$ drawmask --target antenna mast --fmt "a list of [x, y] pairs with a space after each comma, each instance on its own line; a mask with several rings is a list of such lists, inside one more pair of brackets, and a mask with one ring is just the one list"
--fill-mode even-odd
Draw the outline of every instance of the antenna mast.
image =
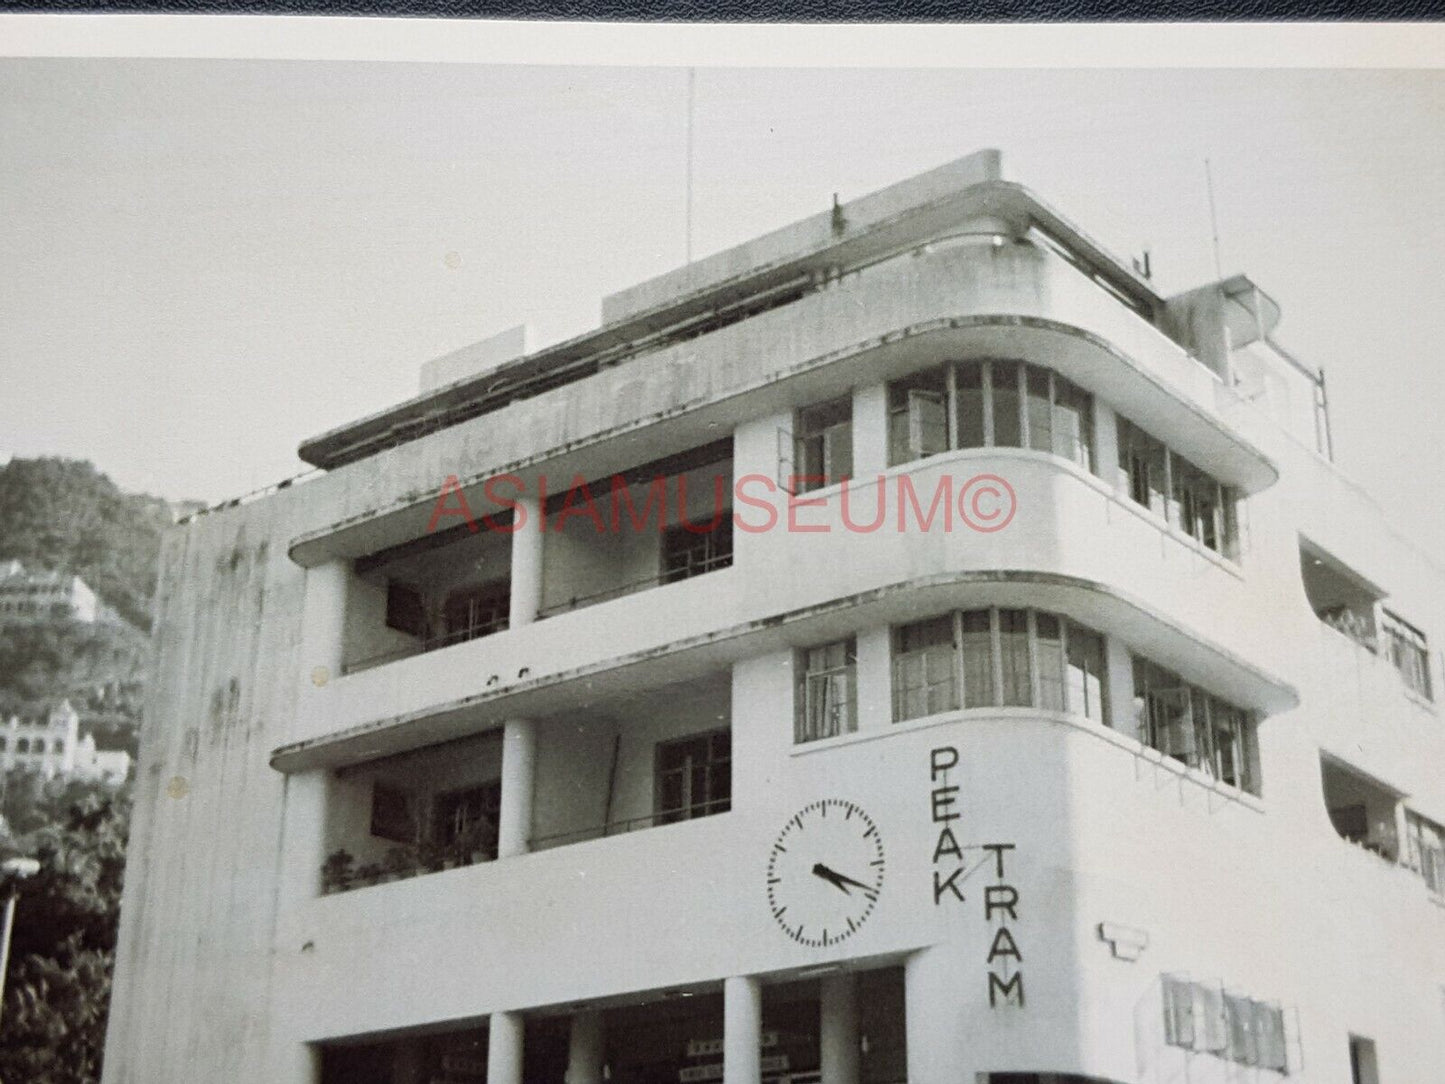
[[687, 94], [686, 165], [686, 217], [685, 262], [692, 263], [693, 215], [693, 173], [694, 137], [695, 68], [690, 67], [688, 71]]
[[1217, 281], [1223, 280], [1220, 252], [1220, 244], [1217, 215], [1210, 160], [1206, 157], [1204, 161], [1212, 233], [1213, 251]]

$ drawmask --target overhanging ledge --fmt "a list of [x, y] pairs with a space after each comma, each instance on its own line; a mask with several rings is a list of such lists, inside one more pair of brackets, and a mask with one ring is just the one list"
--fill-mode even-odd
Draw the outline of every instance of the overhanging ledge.
[[1298, 692], [1292, 686], [1217, 643], [1201, 639], [1121, 590], [1084, 578], [1021, 570], [989, 570], [947, 573], [898, 582], [824, 603], [761, 618], [630, 655], [501, 686], [404, 715], [380, 718], [319, 738], [280, 746], [271, 753], [270, 766], [283, 773], [335, 768], [479, 733], [500, 726], [509, 718], [553, 715], [632, 690], [689, 680], [746, 657], [842, 637], [865, 627], [899, 623], [934, 611], [994, 605], [1032, 606], [1064, 614], [1129, 643], [1147, 644], [1150, 657], [1203, 687], [1246, 708], [1272, 714], [1299, 706]]

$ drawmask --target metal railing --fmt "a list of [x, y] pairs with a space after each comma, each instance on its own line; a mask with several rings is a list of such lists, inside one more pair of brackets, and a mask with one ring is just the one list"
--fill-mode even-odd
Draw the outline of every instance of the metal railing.
[[465, 627], [417, 639], [411, 644], [385, 652], [343, 663], [342, 674], [350, 674], [380, 666], [390, 662], [476, 639], [506, 630], [509, 626], [509, 617], [501, 616], [488, 621], [469, 624]]
[[731, 807], [731, 797], [701, 802], [631, 818], [535, 838], [532, 842], [533, 849], [546, 849], [648, 829], [664, 825], [728, 812]]
[[554, 616], [680, 581], [732, 566], [732, 553], [716, 555], [683, 568], [668, 570], [596, 592], [573, 596], [561, 602], [554, 603], [539, 610], [538, 616], [542, 618]]

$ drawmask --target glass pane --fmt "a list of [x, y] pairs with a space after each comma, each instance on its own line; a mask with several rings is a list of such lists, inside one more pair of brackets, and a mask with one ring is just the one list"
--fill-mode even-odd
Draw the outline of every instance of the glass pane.
[[1053, 415], [1053, 453], [1072, 460], [1088, 469], [1093, 469], [1092, 441], [1092, 429], [1089, 418], [1089, 396], [1065, 379], [1055, 376], [1055, 401]]
[[1029, 706], [1032, 701], [1032, 695], [1026, 610], [999, 610], [1000, 641], [1003, 675], [1002, 703], [1006, 706]]
[[1046, 710], [1063, 711], [1065, 707], [1064, 692], [1064, 663], [1060, 621], [1056, 616], [1044, 613], [1036, 613], [1035, 618], [1037, 637], [1036, 653], [1039, 671], [1039, 707]]
[[1103, 699], [1103, 664], [1104, 650], [1102, 637], [1093, 631], [1072, 623], [1068, 627], [1068, 710], [1101, 723], [1105, 722]]
[[1019, 379], [1019, 362], [996, 361], [991, 363], [992, 383], [992, 401], [995, 445], [1019, 448], [1022, 442], [1020, 412]]
[[962, 642], [965, 695], [965, 706], [971, 708], [995, 705], [993, 685], [992, 646], [989, 610], [967, 611], [962, 616], [963, 627]]
[[1027, 380], [1029, 432], [1029, 446], [1036, 450], [1053, 452], [1052, 420], [1048, 371], [1034, 366], [1027, 366]]
[[957, 393], [956, 412], [958, 447], [963, 448], [981, 447], [985, 445], [984, 398], [982, 379], [982, 362], [961, 362], [956, 365], [956, 389]]

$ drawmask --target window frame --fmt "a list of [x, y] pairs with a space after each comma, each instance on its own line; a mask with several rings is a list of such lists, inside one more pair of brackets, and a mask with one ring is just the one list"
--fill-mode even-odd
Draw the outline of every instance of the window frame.
[[[794, 729], [794, 744], [801, 744], [856, 732], [858, 727], [857, 666], [856, 637], [847, 638], [802, 649], [798, 654], [798, 697]], [[832, 707], [834, 718], [814, 720], [816, 695], [813, 691], [821, 678], [825, 690], [819, 714], [827, 715], [829, 706], [828, 696], [839, 676], [843, 678], [845, 697]], [[826, 652], [836, 648], [841, 650], [843, 661], [837, 664], [814, 666], [819, 662], [827, 664]]]
[[[675, 823], [730, 811], [732, 797], [731, 774], [731, 727], [721, 727], [658, 742], [654, 745], [653, 800], [652, 824], [656, 825]], [[690, 756], [680, 766], [664, 768], [663, 763], [669, 750], [684, 749], [690, 746], [703, 747], [707, 758], [695, 763]], [[663, 807], [664, 776], [678, 773], [682, 783], [682, 802], [674, 807]], [[692, 793], [693, 773], [699, 766], [704, 770], [706, 796], [699, 801]], [[720, 757], [714, 756], [719, 738], [727, 738], [727, 755]], [[716, 792], [716, 781], [719, 777], [726, 780], [726, 793], [720, 796]]]
[[[977, 447], [1006, 447], [1040, 451], [1072, 462], [1091, 473], [1096, 473], [1093, 394], [1049, 367], [1015, 358], [976, 358], [949, 360], [888, 382], [888, 466], [899, 466], [945, 452]], [[947, 436], [943, 447], [925, 447], [915, 407], [919, 396], [931, 398], [941, 395]], [[1073, 450], [1059, 450], [1060, 389], [1064, 389], [1068, 399], [1077, 401], [1079, 423]], [[979, 394], [983, 436], [982, 443], [964, 442], [961, 412], [965, 394], [975, 391]], [[999, 444], [1000, 401], [1005, 394], [1015, 397], [1012, 424], [1003, 427], [1007, 435], [1018, 435], [1018, 443]], [[1035, 449], [1031, 407], [1044, 403], [1042, 421], [1046, 420], [1049, 433], [1049, 446]], [[1029, 391], [1039, 381], [1046, 381], [1047, 402]], [[966, 367], [971, 378], [976, 370], [978, 382], [959, 380]], [[906, 434], [900, 429], [905, 423], [909, 428]]]

